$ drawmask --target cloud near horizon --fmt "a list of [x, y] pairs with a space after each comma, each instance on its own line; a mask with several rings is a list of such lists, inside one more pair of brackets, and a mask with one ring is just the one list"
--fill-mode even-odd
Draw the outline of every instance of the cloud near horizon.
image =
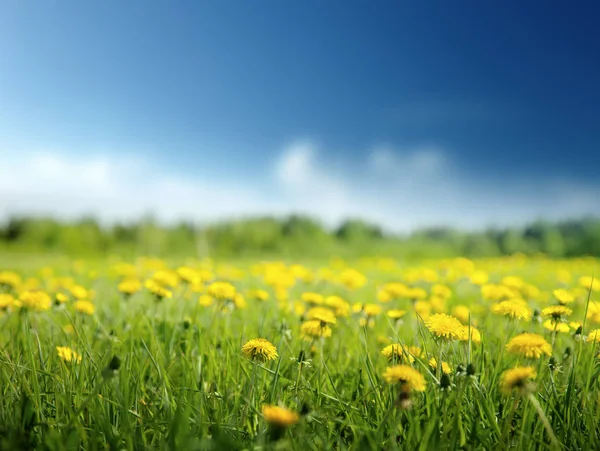
[[596, 198], [600, 186], [589, 186], [570, 179], [546, 181], [530, 179], [514, 181], [504, 186], [471, 182], [453, 163], [442, 147], [429, 145], [399, 150], [388, 146], [375, 146], [356, 170], [343, 163], [328, 161], [314, 142], [298, 141], [285, 146], [265, 175], [267, 183], [259, 184], [248, 179], [202, 179], [163, 170], [137, 156], [118, 157], [114, 154], [74, 156], [52, 151], [6, 155], [0, 168], [0, 219], [15, 215], [46, 215], [70, 219], [92, 214], [104, 222], [136, 220], [149, 212], [161, 221], [170, 222], [184, 219], [205, 223], [219, 220], [264, 215], [308, 214], [322, 220], [327, 226], [333, 226], [348, 218], [362, 218], [381, 225], [391, 231], [409, 231], [420, 227], [444, 225], [469, 229], [522, 224], [540, 218], [555, 220], [599, 214]]

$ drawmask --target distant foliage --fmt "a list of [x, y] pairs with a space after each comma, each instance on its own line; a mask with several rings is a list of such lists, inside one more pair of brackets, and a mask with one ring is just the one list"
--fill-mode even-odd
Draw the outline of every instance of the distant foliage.
[[553, 257], [600, 256], [600, 219], [592, 218], [552, 223], [539, 221], [522, 228], [497, 229], [475, 232], [464, 232], [449, 228], [424, 229], [404, 236], [386, 233], [378, 226], [359, 220], [347, 220], [334, 230], [329, 230], [317, 221], [308, 217], [295, 215], [282, 219], [266, 217], [223, 222], [203, 227], [184, 222], [170, 226], [161, 225], [150, 217], [134, 223], [103, 226], [92, 217], [65, 223], [53, 219], [17, 217], [5, 221], [0, 227], [0, 246], [5, 250], [58, 252], [73, 255], [89, 255], [117, 253], [130, 254], [217, 256], [280, 256], [316, 258], [335, 254], [346, 257], [369, 255], [381, 255], [410, 258], [463, 256], [472, 257], [489, 257], [519, 253], [531, 255], [540, 253]]

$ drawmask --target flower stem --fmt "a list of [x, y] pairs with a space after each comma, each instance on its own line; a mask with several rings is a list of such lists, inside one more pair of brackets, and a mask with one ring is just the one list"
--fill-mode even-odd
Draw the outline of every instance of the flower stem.
[[538, 414], [552, 443], [553, 447], [557, 448], [561, 447], [543, 410], [538, 401], [532, 393], [528, 393], [528, 398], [531, 403], [534, 407]]

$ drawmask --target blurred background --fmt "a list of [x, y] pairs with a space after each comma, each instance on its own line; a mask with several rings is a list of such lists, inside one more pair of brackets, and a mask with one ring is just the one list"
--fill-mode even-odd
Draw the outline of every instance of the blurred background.
[[600, 151], [600, 59], [599, 4], [589, 0], [570, 7], [561, 2], [496, 2], [228, 1], [43, 1], [9, 1], [0, 2], [0, 249], [6, 252], [60, 252], [72, 254], [128, 253], [234, 256], [247, 255], [293, 256], [297, 255], [490, 256], [520, 252], [557, 256], [600, 255]]

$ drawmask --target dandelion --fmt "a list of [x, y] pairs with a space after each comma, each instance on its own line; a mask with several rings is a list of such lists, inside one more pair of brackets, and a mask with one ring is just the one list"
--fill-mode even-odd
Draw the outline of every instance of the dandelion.
[[306, 292], [301, 295], [301, 299], [308, 304], [313, 304], [318, 305], [323, 304], [324, 300], [324, 298], [322, 294], [310, 292]]
[[80, 285], [74, 285], [69, 288], [69, 290], [74, 298], [78, 300], [85, 300], [89, 298], [89, 294], [88, 290], [84, 287]]
[[277, 359], [278, 355], [276, 347], [269, 341], [263, 338], [258, 338], [254, 339], [251, 339], [242, 346], [242, 352], [244, 356], [254, 361], [264, 362]]
[[0, 309], [3, 310], [13, 306], [15, 301], [14, 297], [10, 294], [0, 293]]
[[179, 278], [186, 283], [192, 285], [196, 284], [201, 282], [201, 279], [197, 271], [192, 268], [186, 266], [182, 266], [176, 269], [176, 273]]
[[439, 284], [437, 284], [433, 286], [431, 290], [431, 294], [438, 297], [446, 299], [450, 298], [452, 295], [452, 291], [448, 286]]
[[549, 320], [544, 321], [542, 325], [545, 329], [556, 332], [561, 332], [568, 333], [570, 330], [570, 326], [565, 323], [555, 321], [551, 319], [547, 319]]
[[514, 299], [502, 301], [494, 305], [493, 305], [491, 309], [493, 313], [504, 316], [507, 316], [511, 318], [516, 319], [530, 320], [532, 316], [532, 312], [525, 301], [519, 298], [512, 298]]
[[579, 279], [579, 285], [587, 290], [591, 289], [593, 291], [600, 291], [600, 279], [589, 276], [585, 276], [580, 278]]
[[384, 372], [383, 377], [388, 384], [400, 384], [403, 388], [421, 392], [425, 390], [426, 384], [425, 379], [422, 374], [410, 366], [401, 364], [392, 367], [388, 367]]
[[[442, 361], [441, 366], [443, 375], [444, 374], [449, 374], [453, 371], [452, 370], [450, 366], [447, 362]], [[438, 366], [437, 359], [433, 357], [428, 361], [428, 363], [430, 367], [433, 371], [437, 371]]]
[[555, 321], [559, 321], [563, 316], [569, 316], [573, 313], [571, 309], [561, 305], [557, 306], [553, 306], [547, 307], [542, 310], [542, 315], [547, 317], [551, 317]]
[[408, 361], [412, 363], [415, 358], [405, 353], [401, 344], [394, 343], [387, 346], [383, 349], [381, 353], [386, 357], [389, 362], [396, 361], [400, 362], [404, 360], [405, 354]]
[[399, 319], [403, 317], [407, 312], [404, 310], [397, 309], [387, 310], [386, 315], [391, 319]]
[[230, 283], [217, 281], [210, 284], [207, 288], [207, 294], [218, 300], [229, 300], [233, 301], [236, 294], [236, 290], [234, 286]]
[[328, 323], [318, 320], [311, 320], [304, 322], [301, 326], [301, 333], [305, 339], [310, 340], [314, 338], [326, 338], [332, 336], [332, 329], [326, 324]]
[[21, 276], [13, 271], [0, 271], [0, 287], [3, 286], [13, 289], [17, 288], [21, 283]]
[[65, 362], [77, 362], [75, 363], [81, 362], [82, 356], [75, 351], [69, 347], [57, 346], [56, 348], [58, 356]]
[[367, 278], [363, 274], [358, 271], [350, 268], [343, 271], [340, 276], [340, 282], [347, 288], [351, 290], [355, 290], [364, 286], [367, 282]]
[[151, 293], [152, 293], [157, 300], [161, 300], [165, 298], [172, 298], [172, 292], [168, 289], [159, 284], [156, 280], [152, 279], [148, 279], [145, 284], [146, 289]]
[[551, 355], [552, 351], [551, 345], [540, 335], [532, 333], [523, 333], [512, 338], [506, 346], [508, 352], [522, 355], [528, 358], [534, 358], [539, 359], [544, 354]]
[[474, 273], [470, 275], [469, 279], [472, 284], [477, 285], [483, 285], [487, 283], [489, 279], [489, 277], [487, 273], [483, 271], [475, 271]]
[[299, 421], [299, 415], [292, 411], [282, 407], [270, 405], [264, 405], [262, 408], [262, 414], [266, 422], [277, 427], [286, 428], [295, 424]]
[[335, 316], [340, 317], [345, 317], [349, 316], [350, 310], [350, 304], [342, 299], [340, 296], [329, 296], [324, 299], [324, 305], [334, 310]]
[[524, 391], [531, 381], [536, 378], [537, 374], [534, 368], [530, 367], [515, 367], [504, 372], [500, 384], [501, 389], [504, 393], [508, 394], [515, 390]]
[[89, 315], [91, 315], [95, 312], [95, 308], [94, 304], [88, 301], [85, 300], [75, 301], [74, 306], [76, 311], [82, 313]]
[[214, 299], [212, 296], [204, 294], [204, 295], [199, 296], [199, 305], [205, 307], [209, 307], [213, 305], [214, 303]]
[[140, 280], [133, 278], [129, 278], [131, 279], [126, 279], [120, 282], [117, 287], [118, 291], [127, 296], [131, 296], [141, 290], [142, 286]]
[[565, 289], [557, 289], [553, 291], [553, 294], [557, 301], [562, 305], [574, 302], [575, 299], [572, 293]]
[[337, 320], [335, 316], [332, 311], [326, 308], [322, 307], [313, 307], [306, 312], [306, 317], [310, 320], [318, 320], [330, 324], [335, 324]]
[[467, 323], [469, 322], [470, 312], [469, 308], [464, 305], [457, 305], [452, 308], [452, 315], [454, 316], [458, 319], [463, 323]]
[[589, 333], [586, 340], [587, 342], [591, 342], [600, 343], [600, 329], [595, 329]]
[[426, 301], [420, 300], [415, 302], [413, 307], [417, 315], [424, 319], [427, 319], [430, 315], [432, 308], [431, 304]]
[[36, 311], [41, 311], [50, 310], [52, 303], [50, 297], [45, 292], [41, 291], [27, 291], [22, 293], [19, 297], [19, 301], [20, 305], [28, 309]]
[[244, 297], [241, 293], [236, 293], [233, 299], [233, 303], [236, 308], [240, 309], [244, 309], [247, 307], [247, 303]]
[[470, 327], [466, 325], [462, 326], [458, 339], [460, 341], [469, 341], [469, 330], [470, 332], [470, 338], [472, 343], [479, 344], [481, 341], [481, 334], [479, 330], [472, 326]]
[[155, 272], [152, 276], [152, 280], [153, 280], [160, 285], [164, 287], [168, 287], [172, 288], [176, 287], [179, 283], [180, 279], [177, 272], [171, 270], [163, 269]]
[[409, 346], [407, 349], [408, 353], [412, 356], [416, 358], [419, 358], [423, 356], [423, 351], [420, 347], [414, 346]]
[[459, 320], [452, 316], [443, 313], [439, 313], [428, 317], [425, 321], [425, 325], [433, 335], [440, 338], [452, 340], [460, 338], [462, 325]]
[[269, 294], [266, 290], [260, 289], [254, 289], [249, 292], [248, 297], [251, 299], [253, 299], [261, 301], [267, 301], [269, 298]]
[[380, 305], [376, 304], [368, 303], [363, 306], [363, 312], [368, 316], [375, 316], [381, 313], [383, 309]]

